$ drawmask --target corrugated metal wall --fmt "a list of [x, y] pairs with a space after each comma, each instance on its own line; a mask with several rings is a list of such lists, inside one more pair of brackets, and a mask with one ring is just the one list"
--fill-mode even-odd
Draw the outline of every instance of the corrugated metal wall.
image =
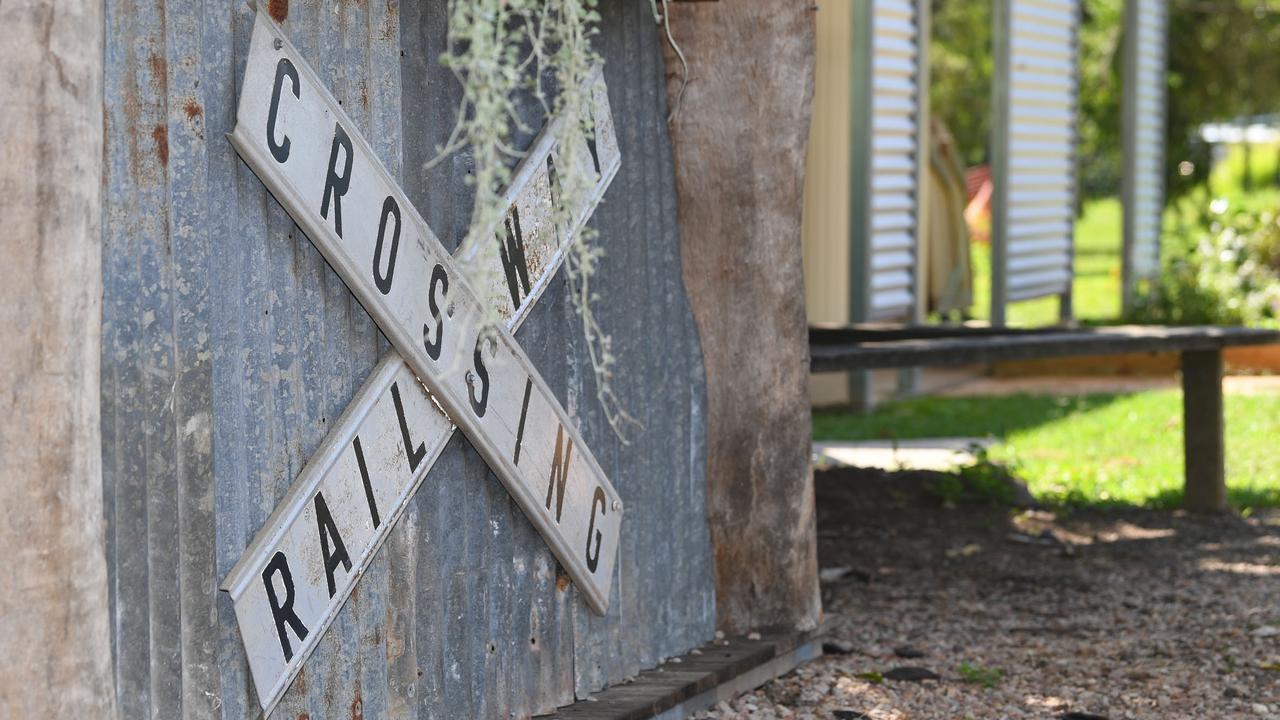
[[[104, 215], [103, 465], [116, 684], [123, 718], [244, 718], [257, 709], [230, 601], [216, 589], [388, 344], [346, 288], [234, 152], [223, 135], [231, 130], [252, 16], [241, 0], [178, 3], [107, 0], [105, 204]], [[558, 279], [516, 337], [580, 423], [585, 438], [628, 505], [610, 615], [596, 618], [558, 577], [552, 554], [460, 434], [452, 442], [274, 717], [485, 718], [547, 710], [708, 640], [714, 628], [714, 601], [704, 503], [703, 390], [700, 350], [682, 286], [661, 56], [647, 1], [629, 0], [602, 5], [601, 42], [624, 165], [595, 218], [607, 256], [593, 283], [603, 297], [597, 316], [614, 337], [616, 393], [642, 424], [625, 445], [610, 431], [599, 407], [579, 326]], [[259, 1], [271, 9], [447, 245], [457, 243], [467, 220], [466, 155], [458, 155], [427, 174], [421, 167], [451, 126], [458, 88], [436, 62], [443, 49], [444, 3]]]
[[921, 100], [921, 22], [928, 5], [912, 0], [854, 0], [852, 129], [851, 136], [852, 177], [850, 190], [851, 316], [854, 321], [915, 319], [917, 315], [919, 237], [918, 194], [922, 185], [918, 150], [923, 144], [925, 123]]
[[[928, 3], [920, 0], [845, 0], [820, 4], [816, 10], [817, 46], [814, 105], [806, 167], [803, 239], [807, 311], [810, 322], [833, 323], [874, 320], [917, 320], [920, 270], [918, 205], [921, 168], [916, 150], [927, 142], [920, 87], [927, 84], [927, 63], [922, 65], [921, 39], [927, 37]], [[811, 379], [810, 396], [815, 405], [843, 404], [850, 400], [849, 374], [818, 374]]]
[[1123, 175], [1124, 233], [1124, 294], [1126, 303], [1131, 299], [1136, 281], [1157, 277], [1160, 269], [1160, 240], [1165, 189], [1166, 59], [1168, 9], [1166, 0], [1127, 0], [1125, 18], [1125, 57], [1124, 80], [1122, 84], [1125, 164]]
[[993, 133], [993, 179], [995, 186], [992, 211], [993, 323], [1002, 324], [1006, 302], [1058, 294], [1064, 296], [1064, 315], [1069, 315], [1073, 252], [1072, 243], [1076, 201], [1076, 121], [1077, 113], [1079, 0], [998, 0], [995, 15], [996, 68]]

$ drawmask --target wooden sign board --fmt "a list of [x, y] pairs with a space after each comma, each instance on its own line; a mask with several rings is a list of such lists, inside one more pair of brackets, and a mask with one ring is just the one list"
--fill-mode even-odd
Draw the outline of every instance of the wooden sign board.
[[[621, 501], [563, 411], [509, 333], [526, 315], [561, 262], [566, 242], [590, 214], [621, 162], [601, 74], [591, 79], [596, 134], [579, 156], [591, 160], [599, 180], [588, 194], [576, 200], [573, 227], [555, 228], [549, 215], [557, 154], [552, 130], [543, 132], [518, 170], [507, 198], [511, 205], [504, 223], [494, 234], [500, 272], [489, 273], [485, 295], [477, 292], [386, 172], [345, 114], [273, 23], [259, 13], [252, 38], [233, 144], [340, 274], [399, 350], [380, 364], [227, 579], [263, 709], [273, 708], [335, 615], [451, 435], [453, 416], [505, 485], [598, 613], [607, 607], [621, 520]], [[485, 302], [494, 303], [508, 326], [499, 332], [481, 333]]]

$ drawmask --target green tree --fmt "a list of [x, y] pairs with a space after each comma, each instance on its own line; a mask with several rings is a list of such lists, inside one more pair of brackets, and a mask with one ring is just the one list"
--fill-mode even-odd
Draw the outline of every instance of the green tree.
[[[1197, 128], [1206, 122], [1224, 121], [1244, 115], [1280, 112], [1280, 0], [1172, 0], [1170, 7], [1168, 61], [1167, 162], [1170, 196], [1175, 197], [1207, 180], [1210, 150], [1197, 140]], [[932, 0], [933, 24], [930, 52], [932, 109], [950, 126], [968, 164], [984, 163], [989, 155], [993, 62], [992, 41], [992, 0]], [[1080, 34], [1079, 165], [1081, 195], [1085, 198], [1116, 195], [1120, 190], [1122, 166], [1122, 80], [1125, 0], [1083, 0]], [[1196, 170], [1189, 177], [1178, 174], [1178, 165], [1189, 160]]]
[[955, 137], [965, 162], [970, 165], [985, 163], [988, 156], [991, 114], [991, 82], [994, 66], [992, 50], [992, 0], [932, 0], [932, 34], [930, 46], [930, 100], [932, 112], [946, 123]]
[[1082, 21], [1079, 34], [1080, 69], [1079, 73], [1078, 166], [1080, 194], [1083, 199], [1114, 196], [1120, 192], [1123, 161], [1121, 97], [1123, 62], [1123, 30], [1124, 0], [1086, 0], [1083, 5]]
[[[1225, 121], [1242, 116], [1280, 112], [1280, 0], [1175, 0], [1172, 5], [1169, 27], [1169, 98], [1167, 122], [1168, 147], [1166, 158], [1170, 197], [1176, 197], [1206, 182], [1209, 170], [1209, 149], [1197, 140], [1197, 128], [1206, 122]], [[1182, 161], [1194, 163], [1194, 173], [1184, 176], [1177, 171]]]

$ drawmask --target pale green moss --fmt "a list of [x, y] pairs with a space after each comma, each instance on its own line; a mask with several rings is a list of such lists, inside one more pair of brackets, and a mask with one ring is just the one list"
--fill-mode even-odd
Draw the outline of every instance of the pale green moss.
[[[496, 272], [496, 264], [479, 260], [493, 249], [492, 235], [507, 209], [502, 193], [521, 154], [509, 144], [513, 130], [527, 131], [517, 113], [517, 93], [529, 92], [546, 108], [548, 117], [562, 119], [556, 126], [559, 160], [557, 164], [559, 188], [553, 195], [552, 213], [558, 227], [570, 227], [575, 220], [571, 201], [589, 192], [596, 182], [591, 163], [580, 157], [586, 145], [580, 140], [594, 130], [590, 109], [590, 90], [585, 81], [600, 59], [590, 45], [599, 19], [595, 0], [451, 0], [449, 11], [447, 50], [440, 62], [454, 72], [464, 91], [452, 136], [439, 150], [438, 159], [466, 147], [474, 158], [474, 172], [469, 179], [476, 191], [469, 232], [459, 253], [469, 272]], [[610, 336], [602, 329], [591, 308], [601, 298], [591, 289], [591, 279], [603, 255], [593, 232], [585, 227], [568, 240], [565, 258], [573, 305], [581, 321], [595, 380], [597, 398], [614, 432], [626, 443], [625, 426], [638, 424], [625, 412], [611, 386], [612, 368], [615, 362]], [[558, 91], [549, 99], [539, 78], [549, 72]], [[496, 311], [484, 320], [491, 325], [498, 322]]]

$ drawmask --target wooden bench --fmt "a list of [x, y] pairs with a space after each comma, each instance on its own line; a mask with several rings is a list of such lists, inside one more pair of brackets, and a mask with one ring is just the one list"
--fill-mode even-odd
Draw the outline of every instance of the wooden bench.
[[1087, 329], [1048, 328], [1024, 330], [992, 327], [950, 326], [855, 325], [810, 327], [811, 372], [817, 373], [877, 369], [979, 364], [1008, 360], [1168, 351], [1180, 352], [1184, 406], [1185, 507], [1192, 510], [1219, 511], [1228, 509], [1224, 472], [1223, 397], [1222, 391], [1223, 349], [1231, 346], [1280, 344], [1280, 331], [1233, 327], [1162, 327], [1128, 326]]

